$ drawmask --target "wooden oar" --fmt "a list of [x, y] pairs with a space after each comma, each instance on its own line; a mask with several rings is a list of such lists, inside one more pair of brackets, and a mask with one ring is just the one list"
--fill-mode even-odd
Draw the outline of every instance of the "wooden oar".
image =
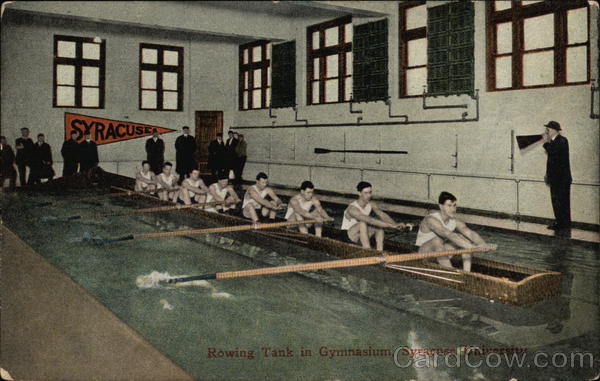
[[173, 283], [188, 282], [197, 280], [214, 279], [222, 279], [285, 273], [294, 272], [346, 267], [363, 266], [367, 265], [406, 262], [440, 257], [451, 256], [469, 253], [489, 251], [495, 249], [495, 245], [488, 245], [490, 246], [469, 249], [451, 250], [440, 252], [418, 253], [401, 254], [388, 256], [386, 255], [328, 261], [295, 265], [280, 266], [247, 270], [226, 272], [222, 272], [168, 279], [168, 283]]
[[406, 151], [384, 150], [334, 150], [322, 148], [315, 148], [314, 151], [315, 154], [323, 154], [336, 152], [343, 153], [357, 153], [378, 154], [408, 154], [408, 152]]
[[[141, 191], [125, 190], [127, 191], [109, 193], [95, 196], [91, 196], [74, 199], [58, 200], [60, 201], [48, 202], [36, 203], [37, 206], [46, 206], [58, 204], [63, 203], [71, 203], [75, 202], [95, 200], [104, 198], [130, 196], [131, 195], [156, 192], [156, 190], [147, 190]], [[116, 189], [118, 187], [110, 187]], [[123, 189], [122, 187], [117, 189]]]
[[[191, 208], [200, 208], [205, 206], [225, 204], [225, 201], [214, 201], [210, 202], [201, 203], [186, 205], [176, 204], [178, 205], [138, 209], [116, 212], [105, 213], [89, 214], [77, 215], [61, 218], [53, 218], [59, 220], [63, 220], [68, 221], [80, 219], [91, 218], [95, 218], [128, 215], [149, 213], [156, 212], [175, 210]], [[236, 202], [227, 204], [236, 204], [241, 201]], [[45, 217], [48, 219], [49, 215]]]
[[201, 229], [195, 229], [178, 231], [153, 233], [131, 234], [125, 236], [104, 240], [105, 243], [109, 243], [128, 240], [148, 238], [157, 238], [190, 235], [214, 233], [224, 233], [229, 232], [250, 230], [269, 229], [294, 225], [309, 224], [329, 221], [333, 221], [333, 219], [314, 219], [316, 220], [291, 221], [272, 223], [257, 223], [245, 225], [220, 227]]

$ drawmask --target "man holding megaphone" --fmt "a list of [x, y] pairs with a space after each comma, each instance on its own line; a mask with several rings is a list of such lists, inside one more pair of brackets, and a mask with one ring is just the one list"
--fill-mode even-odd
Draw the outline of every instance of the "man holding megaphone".
[[555, 217], [555, 222], [548, 226], [549, 229], [558, 230], [569, 230], [571, 225], [570, 206], [570, 190], [572, 179], [570, 168], [569, 151], [568, 140], [560, 134], [561, 128], [560, 124], [555, 121], [551, 121], [545, 124], [546, 129], [543, 135], [544, 142], [543, 146], [547, 153], [547, 161], [545, 181], [550, 188], [552, 205]]

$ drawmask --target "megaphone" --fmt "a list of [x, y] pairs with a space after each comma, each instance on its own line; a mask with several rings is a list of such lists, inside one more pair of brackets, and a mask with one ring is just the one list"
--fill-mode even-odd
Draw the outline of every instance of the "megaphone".
[[538, 134], [540, 135], [528, 135], [516, 136], [516, 138], [518, 145], [519, 149], [523, 150], [536, 143], [544, 139], [544, 135], [542, 134]]

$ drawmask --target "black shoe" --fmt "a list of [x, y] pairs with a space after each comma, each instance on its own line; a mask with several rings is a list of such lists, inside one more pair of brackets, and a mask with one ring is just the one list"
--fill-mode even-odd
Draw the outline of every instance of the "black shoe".
[[547, 229], [556, 230], [560, 227], [558, 225], [557, 223], [553, 223], [549, 225], [548, 224]]

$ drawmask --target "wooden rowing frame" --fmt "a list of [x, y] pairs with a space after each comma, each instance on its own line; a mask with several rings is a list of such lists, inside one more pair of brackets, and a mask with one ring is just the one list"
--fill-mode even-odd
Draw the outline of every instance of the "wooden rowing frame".
[[[448, 269], [441, 266], [436, 262], [428, 261], [403, 262], [402, 267], [416, 270], [408, 271], [390, 266], [382, 265], [386, 271], [399, 272], [411, 277], [503, 303], [524, 306], [560, 296], [561, 292], [562, 273], [538, 269], [496, 261], [489, 259], [473, 256], [471, 273], [458, 269], [452, 270], [452, 274], [447, 274]], [[373, 249], [367, 249], [335, 239], [341, 234], [340, 230], [323, 225], [323, 237], [317, 237], [311, 234], [304, 234], [285, 228], [279, 228], [258, 232], [297, 245], [324, 252], [340, 258], [357, 258], [374, 256], [382, 254]], [[199, 216], [207, 220], [226, 225], [237, 225], [249, 223], [249, 220], [227, 214], [215, 213], [193, 208], [181, 212]], [[418, 251], [415, 246], [393, 241], [385, 240], [384, 255], [391, 255]], [[114, 177], [112, 183], [125, 187], [131, 187], [134, 183], [134, 179], [118, 175], [105, 173]], [[132, 196], [166, 204], [170, 203], [146, 194]], [[443, 276], [431, 276], [434, 271], [444, 271]]]

